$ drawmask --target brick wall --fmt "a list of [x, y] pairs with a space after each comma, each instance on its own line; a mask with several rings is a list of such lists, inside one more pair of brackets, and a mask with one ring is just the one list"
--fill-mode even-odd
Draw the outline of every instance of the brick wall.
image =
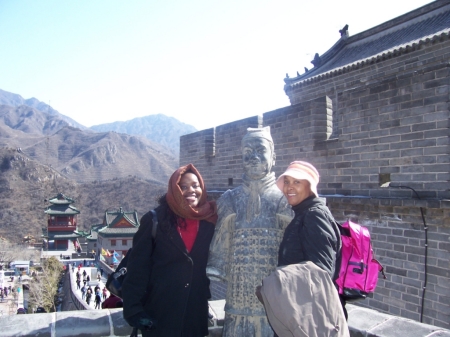
[[[384, 265], [387, 279], [379, 278], [378, 285], [373, 297], [355, 304], [376, 309], [384, 312], [419, 321], [422, 304], [423, 289], [425, 278], [425, 238], [428, 238], [427, 261], [427, 280], [423, 310], [423, 322], [446, 328], [450, 328], [450, 270], [449, 266], [450, 250], [450, 201], [399, 199], [381, 199], [373, 198], [367, 199], [336, 197], [327, 197], [327, 203], [335, 218], [340, 222], [350, 219], [367, 227], [371, 234], [375, 257]], [[421, 215], [420, 206], [424, 211], [425, 220], [428, 228], [426, 235]]]
[[[373, 63], [355, 65], [353, 69], [307, 81], [286, 91], [293, 105], [249, 118], [181, 137], [180, 164], [193, 162], [203, 175], [208, 190], [223, 191], [241, 184], [242, 168], [240, 142], [247, 127], [271, 126], [277, 159], [274, 171], [279, 176], [292, 160], [301, 159], [309, 161], [317, 167], [321, 175], [318, 192], [327, 198], [330, 209], [339, 221], [350, 218], [368, 227], [373, 235], [375, 253], [386, 267], [388, 279], [380, 281], [374, 298], [359, 303], [393, 314], [419, 320], [424, 277], [424, 233], [420, 207], [425, 210], [425, 217], [429, 225], [428, 278], [424, 307], [424, 322], [450, 329], [450, 205], [449, 87], [450, 42], [448, 36], [428, 41], [387, 59], [380, 58]], [[379, 184], [386, 181], [416, 189], [422, 200], [417, 200], [410, 189], [379, 188]], [[206, 145], [214, 142], [214, 151], [206, 151]]]

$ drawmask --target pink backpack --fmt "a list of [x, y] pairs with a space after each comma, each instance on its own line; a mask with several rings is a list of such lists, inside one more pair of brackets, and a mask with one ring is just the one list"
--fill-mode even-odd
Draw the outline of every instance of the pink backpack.
[[336, 281], [339, 293], [348, 301], [361, 299], [365, 299], [369, 294], [374, 292], [377, 284], [379, 271], [386, 278], [383, 267], [373, 256], [370, 234], [367, 228], [353, 222], [347, 221], [339, 226], [341, 232], [342, 246], [339, 275]]

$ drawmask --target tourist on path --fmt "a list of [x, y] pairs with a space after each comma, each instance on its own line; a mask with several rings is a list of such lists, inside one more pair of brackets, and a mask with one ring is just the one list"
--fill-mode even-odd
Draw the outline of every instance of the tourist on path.
[[[140, 329], [143, 337], [203, 337], [208, 335], [208, 301], [210, 297], [209, 280], [206, 275], [206, 265], [209, 247], [214, 231], [214, 225], [217, 219], [215, 202], [207, 202], [206, 190], [201, 175], [191, 163], [176, 170], [170, 178], [167, 193], [159, 199], [159, 205], [156, 210], [158, 221], [155, 243], [153, 243], [151, 230], [153, 213], [149, 212], [142, 217], [140, 227], [133, 239], [133, 248], [130, 254], [127, 267], [127, 275], [122, 286], [124, 318], [131, 326]], [[148, 296], [144, 294], [149, 290]]]
[[82, 288], [81, 287], [82, 299], [86, 298], [85, 297], [86, 293], [86, 288], [84, 284]]
[[100, 305], [101, 303], [101, 297], [99, 291], [97, 294], [96, 292], [95, 299], [95, 305], [94, 309], [101, 309]]

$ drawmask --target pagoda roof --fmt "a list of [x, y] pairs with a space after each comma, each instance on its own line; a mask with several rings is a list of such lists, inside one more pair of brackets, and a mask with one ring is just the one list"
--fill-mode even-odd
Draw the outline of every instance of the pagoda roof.
[[74, 232], [51, 232], [47, 234], [50, 241], [52, 238], [53, 240], [72, 239], [76, 239], [80, 237], [80, 235]]
[[74, 229], [74, 233], [75, 233], [80, 236], [82, 237], [86, 237], [90, 235], [90, 231], [85, 231], [76, 229], [75, 231]]
[[64, 204], [64, 205], [73, 203], [76, 201], [73, 199], [68, 197], [61, 193], [58, 193], [57, 195], [48, 200], [50, 203], [55, 204]]
[[98, 231], [98, 236], [107, 237], [133, 237], [136, 232], [139, 230], [136, 226], [135, 228], [129, 227], [125, 227], [113, 228], [105, 227]]
[[285, 92], [297, 85], [319, 79], [331, 77], [355, 69], [406, 53], [421, 48], [423, 44], [448, 39], [450, 35], [450, 1], [436, 1], [412, 11], [353, 36], [348, 36], [348, 24], [341, 31], [341, 38], [326, 52], [320, 56], [316, 54], [313, 62], [314, 68], [309, 70], [305, 68], [305, 73], [292, 78], [287, 75], [285, 79]]
[[80, 211], [73, 206], [66, 204], [62, 204], [58, 205], [51, 205], [43, 212], [49, 215], [75, 215], [80, 213]]
[[122, 219], [124, 219], [131, 225], [136, 228], [140, 225], [138, 216], [136, 210], [132, 211], [124, 211], [120, 206], [119, 210], [113, 211], [108, 211], [108, 209], [105, 213], [104, 220], [104, 225], [109, 228], [115, 227]]

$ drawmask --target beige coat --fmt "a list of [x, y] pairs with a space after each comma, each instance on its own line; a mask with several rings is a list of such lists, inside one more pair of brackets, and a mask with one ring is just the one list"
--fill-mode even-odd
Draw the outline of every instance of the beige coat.
[[309, 261], [296, 264], [280, 267], [263, 280], [263, 285], [261, 291], [267, 316], [272, 327], [279, 337], [350, 337], [349, 332], [337, 291], [328, 273], [318, 267], [313, 263]]

